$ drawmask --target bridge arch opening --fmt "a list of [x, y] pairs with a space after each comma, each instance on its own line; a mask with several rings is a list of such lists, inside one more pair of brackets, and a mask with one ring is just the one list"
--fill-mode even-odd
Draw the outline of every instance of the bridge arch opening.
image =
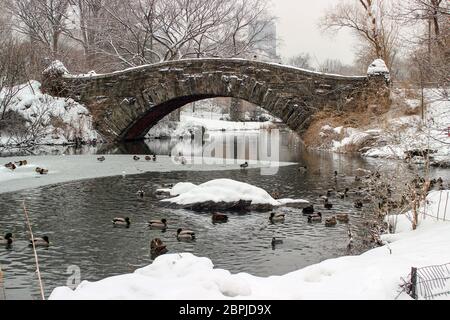
[[[238, 98], [230, 97], [207, 95], [194, 95], [170, 100], [154, 107], [135, 122], [131, 124], [126, 133], [124, 140], [129, 141], [141, 140], [147, 138], [148, 134], [151, 129], [160, 125], [168, 124], [170, 122], [181, 122], [186, 116], [197, 117], [205, 121], [212, 120], [214, 121], [219, 120], [230, 122], [247, 122], [260, 123], [272, 120], [280, 124], [285, 124], [283, 120], [276, 115], [262, 107], [246, 100]], [[224, 123], [223, 130], [227, 131], [228, 126]], [[217, 124], [212, 130], [217, 131], [222, 129], [216, 128]], [[209, 125], [205, 123], [203, 126], [208, 129]], [[256, 124], [250, 128], [258, 128]], [[158, 137], [152, 135], [153, 138]]]

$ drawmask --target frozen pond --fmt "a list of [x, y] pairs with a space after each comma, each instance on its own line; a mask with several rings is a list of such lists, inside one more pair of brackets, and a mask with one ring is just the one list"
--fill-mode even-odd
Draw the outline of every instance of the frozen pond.
[[[214, 179], [227, 178], [250, 183], [271, 192], [278, 192], [281, 198], [301, 198], [314, 202], [330, 188], [341, 190], [358, 188], [353, 175], [357, 168], [377, 169], [381, 162], [325, 153], [309, 153], [303, 150], [297, 139], [286, 133], [282, 139], [280, 161], [298, 162], [309, 167], [307, 172], [300, 172], [297, 166], [281, 166], [276, 175], [263, 176], [259, 167], [245, 171], [235, 170], [237, 165], [211, 167], [209, 171], [200, 171], [195, 167], [172, 166], [166, 154], [176, 146], [185, 152], [188, 142], [151, 141], [144, 146], [133, 145], [86, 151], [92, 155], [69, 157], [61, 157], [62, 153], [69, 155], [70, 151], [51, 151], [52, 157], [41, 156], [40, 162], [56, 167], [60, 177], [69, 172], [74, 176], [85, 175], [81, 181], [55, 181], [47, 185], [34, 185], [33, 180], [52, 179], [52, 175], [39, 178], [25, 174], [21, 179], [4, 181], [14, 192], [0, 194], [0, 233], [13, 232], [17, 240], [11, 248], [0, 247], [0, 260], [5, 276], [6, 299], [39, 299], [33, 256], [26, 240], [28, 238], [21, 203], [26, 201], [35, 234], [39, 236], [48, 235], [51, 241], [51, 248], [38, 250], [45, 289], [47, 297], [55, 287], [65, 286], [70, 275], [66, 271], [79, 268], [82, 280], [93, 281], [120, 274], [129, 273], [152, 262], [149, 251], [150, 240], [159, 236], [167, 245], [170, 253], [187, 252], [210, 258], [216, 266], [234, 272], [246, 272], [259, 276], [281, 275], [318, 262], [347, 254], [347, 225], [341, 224], [334, 228], [327, 228], [322, 224], [308, 224], [300, 209], [290, 209], [285, 224], [270, 225], [267, 213], [229, 214], [229, 223], [213, 225], [210, 215], [163, 207], [153, 192], [163, 184], [182, 182], [202, 183]], [[342, 200], [332, 197], [334, 207], [332, 211], [321, 210], [327, 215], [342, 212], [351, 213], [351, 227], [357, 230], [364, 221], [364, 211], [353, 208], [353, 199]], [[197, 241], [190, 243], [178, 242], [175, 235], [179, 226], [197, 231]], [[130, 155], [114, 156], [107, 154], [150, 154], [154, 152], [163, 155], [156, 163], [134, 162]], [[169, 229], [165, 232], [147, 229], [147, 220], [166, 218], [169, 222]], [[117, 216], [129, 216], [132, 222], [130, 229], [112, 228], [111, 219]], [[92, 153], [102, 153], [113, 159], [102, 164], [97, 163]], [[270, 240], [275, 236], [285, 241], [274, 249]], [[143, 200], [135, 195], [138, 189], [144, 189], [148, 194]], [[448, 178], [448, 170], [435, 173]], [[94, 173], [103, 178], [89, 179], [89, 175]], [[124, 164], [128, 168], [126, 176], [121, 174]], [[334, 170], [339, 172], [338, 179], [334, 180]], [[135, 173], [130, 168], [142, 170]], [[61, 161], [67, 161], [62, 167]]]

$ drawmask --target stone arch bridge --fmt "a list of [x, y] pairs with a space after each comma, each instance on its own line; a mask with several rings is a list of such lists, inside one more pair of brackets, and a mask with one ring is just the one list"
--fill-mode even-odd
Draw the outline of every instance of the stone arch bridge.
[[282, 65], [242, 59], [192, 59], [167, 62], [133, 68], [108, 74], [96, 75], [70, 75], [61, 63], [55, 63], [43, 72], [42, 91], [55, 96], [71, 98], [86, 105], [93, 116], [95, 129], [102, 134], [106, 140], [113, 141], [138, 140], [144, 138], [152, 126], [176, 109], [195, 101], [218, 97], [231, 97], [245, 100], [261, 107], [282, 120], [294, 131], [301, 133], [307, 129], [314, 114], [326, 107], [344, 110], [362, 103], [368, 103], [368, 97], [380, 97], [386, 94], [387, 82], [384, 74], [368, 76], [352, 77], [319, 73]]

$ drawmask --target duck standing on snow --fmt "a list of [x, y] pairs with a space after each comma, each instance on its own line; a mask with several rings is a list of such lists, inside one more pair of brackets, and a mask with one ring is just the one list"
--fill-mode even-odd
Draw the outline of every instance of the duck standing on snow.
[[10, 162], [11, 163], [8, 163], [4, 166], [7, 168], [14, 171], [17, 167], [14, 163]]
[[152, 159], [155, 163], [157, 161], [157, 157], [158, 156], [154, 155], [153, 154]]
[[129, 227], [131, 223], [131, 222], [130, 218], [126, 217], [126, 218], [117, 217], [119, 218], [114, 218], [112, 222], [113, 222], [114, 226], [118, 226]]
[[41, 175], [45, 175], [49, 173], [49, 170], [47, 169], [37, 167], [35, 170], [35, 171]]
[[[36, 247], [48, 247], [50, 245], [49, 238], [48, 236], [45, 236], [41, 238], [34, 238], [34, 245]], [[33, 246], [33, 242], [31, 239], [30, 242], [30, 246]]]
[[147, 161], [151, 161], [152, 159], [152, 157], [148, 156], [146, 156], [145, 159]]
[[5, 237], [0, 237], [0, 244], [3, 245], [11, 245], [13, 242], [13, 234], [11, 233], [9, 233], [4, 236]]
[[275, 224], [276, 223], [280, 223], [285, 221], [285, 217], [286, 217], [285, 213], [278, 213], [272, 212], [269, 219], [271, 223]]
[[139, 161], [140, 159], [140, 157], [136, 156], [134, 156], [133, 159], [135, 161]]
[[247, 169], [249, 167], [249, 163], [248, 162], [244, 162], [246, 163], [240, 165], [240, 168], [243, 169]]
[[162, 241], [161, 239], [157, 238], [152, 240], [150, 245], [151, 249], [151, 253], [153, 257], [154, 258], [160, 255], [162, 255], [168, 252], [167, 247]]
[[100, 162], [102, 162], [107, 161], [105, 160], [107, 159], [103, 156], [96, 159]]
[[149, 227], [152, 229], [158, 229], [163, 230], [167, 229], [167, 221], [166, 219], [163, 219], [159, 220], [153, 220], [149, 221]]
[[177, 230], [177, 239], [180, 241], [185, 241], [194, 240], [196, 239], [195, 232], [194, 232], [190, 230], [180, 228], [180, 229]]
[[27, 160], [22, 160], [24, 161], [19, 161], [14, 164], [18, 165], [19, 167], [23, 166], [26, 166], [28, 164]]

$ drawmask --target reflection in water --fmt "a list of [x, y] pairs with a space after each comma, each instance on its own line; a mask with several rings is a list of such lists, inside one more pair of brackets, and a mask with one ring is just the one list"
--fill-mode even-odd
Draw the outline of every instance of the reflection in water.
[[[298, 162], [309, 167], [307, 172], [298, 171], [298, 166], [282, 167], [274, 176], [262, 176], [259, 170], [235, 171], [146, 173], [141, 175], [122, 177], [114, 177], [74, 182], [0, 195], [0, 233], [13, 232], [17, 240], [11, 248], [0, 248], [0, 262], [5, 273], [5, 286], [8, 299], [39, 298], [39, 293], [32, 252], [28, 246], [28, 237], [21, 207], [22, 200], [26, 200], [35, 236], [49, 235], [51, 243], [50, 249], [38, 249], [42, 274], [47, 297], [56, 286], [65, 286], [74, 266], [80, 268], [82, 280], [94, 281], [115, 275], [129, 273], [152, 262], [150, 251], [150, 241], [157, 237], [163, 241], [170, 253], [187, 252], [210, 258], [218, 268], [224, 268], [234, 273], [245, 272], [260, 276], [281, 275], [318, 262], [347, 254], [347, 224], [339, 224], [333, 228], [327, 228], [322, 224], [309, 224], [299, 209], [289, 209], [285, 223], [270, 225], [268, 213], [237, 214], [226, 212], [230, 220], [226, 223], [213, 223], [211, 215], [195, 213], [185, 210], [162, 207], [153, 192], [163, 184], [189, 181], [197, 184], [220, 178], [228, 178], [249, 183], [265, 189], [269, 192], [277, 192], [283, 198], [302, 198], [315, 202], [326, 217], [336, 213], [350, 213], [352, 228], [358, 229], [365, 221], [365, 209], [354, 209], [352, 199], [343, 200], [332, 197], [333, 210], [327, 211], [316, 200], [330, 188], [343, 190], [347, 187], [353, 190], [358, 186], [354, 179], [354, 173], [357, 168], [373, 169], [382, 162], [327, 153], [306, 152], [294, 134], [282, 133], [280, 141], [280, 160]], [[112, 147], [97, 150], [89, 149], [88, 153], [100, 153], [167, 154], [173, 151], [203, 153], [207, 145], [196, 145], [188, 141], [153, 140], [146, 143]], [[191, 242], [178, 242], [176, 235], [177, 228], [188, 228], [196, 231], [197, 239]], [[148, 229], [148, 220], [168, 219], [168, 228], [165, 232]], [[114, 228], [110, 220], [119, 216], [132, 218], [130, 228]], [[137, 197], [136, 192], [142, 188], [147, 193], [144, 198]], [[271, 245], [274, 237], [281, 242]], [[333, 178], [336, 170], [339, 174], [338, 179]]]

